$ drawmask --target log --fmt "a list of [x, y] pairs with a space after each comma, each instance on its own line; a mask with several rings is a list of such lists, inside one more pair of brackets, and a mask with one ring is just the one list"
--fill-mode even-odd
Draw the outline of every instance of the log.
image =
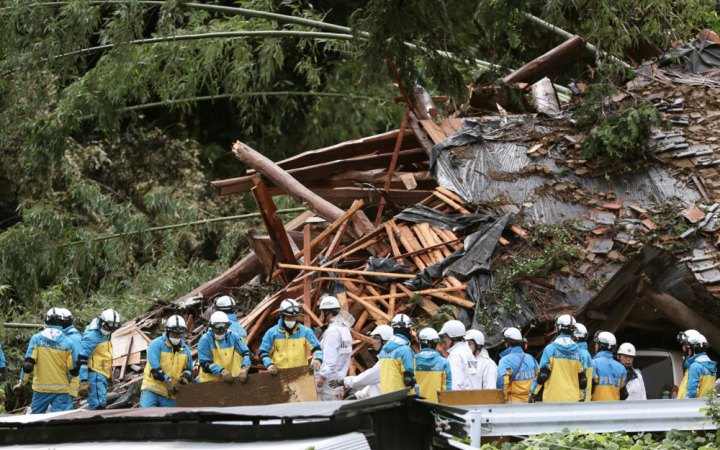
[[580, 37], [575, 35], [553, 49], [529, 62], [504, 78], [503, 81], [508, 84], [521, 82], [533, 84], [546, 76], [550, 75], [574, 58], [580, 55], [584, 47], [584, 40]]
[[[256, 170], [298, 201], [302, 203], [321, 217], [330, 222], [334, 222], [343, 216], [344, 211], [315, 194], [266, 157], [238, 140], [233, 146], [232, 151], [239, 160]], [[351, 220], [353, 221], [353, 230], [358, 238], [372, 231], [372, 225], [362, 211], [358, 211]]]
[[690, 328], [696, 329], [706, 336], [710, 345], [716, 350], [720, 349], [720, 329], [713, 323], [673, 296], [654, 287], [647, 281], [643, 280], [638, 287], [637, 291], [647, 302], [651, 306], [655, 307], [667, 317], [675, 323], [686, 329]]
[[278, 267], [282, 269], [292, 269], [306, 271], [314, 271], [338, 273], [365, 276], [381, 276], [391, 278], [400, 278], [409, 279], [413, 278], [417, 275], [397, 273], [391, 273], [368, 271], [335, 268], [304, 265], [296, 265], [279, 263]]

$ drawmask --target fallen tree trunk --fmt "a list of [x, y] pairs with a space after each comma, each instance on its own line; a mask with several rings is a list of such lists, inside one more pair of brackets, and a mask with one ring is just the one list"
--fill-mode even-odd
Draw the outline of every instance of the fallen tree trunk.
[[[330, 222], [334, 222], [344, 215], [344, 211], [314, 193], [269, 159], [245, 144], [239, 141], [233, 145], [232, 151], [239, 160], [251, 167], [274, 183], [289, 195], [305, 205], [321, 217]], [[372, 224], [362, 211], [358, 211], [351, 219], [356, 238], [372, 231]]]
[[581, 52], [584, 47], [584, 42], [582, 38], [578, 36], [573, 37], [516, 70], [502, 80], [507, 83], [514, 83], [523, 82], [532, 84], [538, 81], [544, 77], [550, 75], [565, 64], [571, 59], [577, 57]]

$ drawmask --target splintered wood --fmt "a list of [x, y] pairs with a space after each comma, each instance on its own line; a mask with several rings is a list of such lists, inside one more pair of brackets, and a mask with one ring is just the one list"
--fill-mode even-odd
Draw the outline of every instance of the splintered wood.
[[[413, 278], [425, 269], [438, 263], [463, 246], [463, 236], [425, 223], [414, 223], [393, 219], [383, 223], [359, 239], [343, 239], [354, 214], [363, 206], [358, 200], [348, 212], [321, 230], [314, 230], [318, 237], [310, 241], [310, 226], [306, 227], [304, 239], [303, 264], [278, 263], [266, 271], [272, 274], [272, 281], [282, 282], [284, 274], [292, 273], [294, 277], [278, 292], [259, 303], [240, 323], [248, 330], [248, 343], [256, 352], [264, 332], [278, 321], [278, 308], [281, 301], [287, 298], [301, 300], [306, 317], [305, 323], [311, 326], [321, 326], [317, 298], [320, 292], [335, 292], [343, 308], [356, 320], [352, 326], [353, 350], [350, 370], [351, 374], [365, 370], [373, 364], [373, 359], [367, 350], [373, 345], [367, 334], [380, 324], [387, 324], [395, 314], [404, 313], [423, 321], [438, 314], [440, 308], [450, 309], [457, 317], [460, 308], [475, 308], [475, 303], [467, 296], [465, 283], [452, 276], [446, 276], [434, 281], [434, 285], [413, 291], [403, 283]], [[445, 188], [439, 188], [419, 203], [447, 214], [469, 213], [459, 196]], [[409, 273], [387, 273], [368, 269], [368, 260], [371, 256], [390, 259], [406, 267]]]

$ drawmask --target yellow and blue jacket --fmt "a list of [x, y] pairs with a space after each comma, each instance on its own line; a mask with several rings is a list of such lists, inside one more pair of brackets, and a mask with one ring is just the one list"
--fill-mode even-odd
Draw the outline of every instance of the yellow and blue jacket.
[[96, 317], [84, 331], [81, 344], [79, 361], [81, 365], [80, 376], [81, 381], [88, 381], [88, 370], [101, 374], [110, 380], [112, 373], [113, 351], [111, 335], [103, 335], [100, 328], [99, 321]]
[[583, 360], [583, 364], [586, 366], [586, 370], [587, 384], [586, 389], [580, 391], [580, 401], [591, 401], [592, 395], [592, 388], [594, 372], [594, 364], [593, 359], [588, 349], [588, 345], [586, 341], [582, 341], [577, 343], [577, 344], [580, 349]]
[[[80, 352], [81, 345], [82, 335], [78, 329], [73, 325], [72, 325], [63, 329], [63, 333], [67, 336], [78, 353]], [[80, 378], [71, 374], [67, 374], [70, 379], [69, 393], [72, 397], [77, 397], [79, 388]], [[80, 364], [79, 360], [77, 364]]]
[[304, 366], [308, 364], [308, 360], [307, 353], [312, 352], [315, 359], [322, 361], [323, 357], [320, 344], [312, 330], [302, 324], [296, 323], [292, 330], [287, 330], [284, 325], [281, 318], [277, 325], [270, 328], [263, 337], [258, 353], [265, 367], [275, 364], [278, 369], [284, 369]]
[[[539, 365], [539, 370], [547, 369], [550, 373], [549, 378], [544, 382], [543, 402], [578, 402], [580, 388], [578, 376], [588, 368], [583, 365], [583, 360], [578, 346], [568, 334], [560, 334], [544, 350]], [[536, 379], [533, 383], [532, 390], [533, 395], [538, 394], [541, 388]]]
[[533, 382], [535, 381], [538, 369], [538, 365], [535, 359], [531, 356], [525, 353], [521, 347], [516, 345], [508, 348], [501, 352], [497, 376], [496, 388], [503, 390], [506, 400], [510, 402], [527, 402]]
[[[39, 333], [32, 336], [25, 355], [25, 360], [33, 363], [33, 377], [32, 381], [33, 391], [44, 393], [69, 393], [69, 372], [74, 369], [78, 354], [72, 343], [63, 332], [61, 326], [48, 326]], [[22, 372], [20, 377], [24, 381], [29, 381], [30, 374]]]
[[163, 335], [153, 340], [149, 345], [147, 351], [147, 356], [148, 360], [145, 369], [141, 390], [147, 390], [170, 399], [174, 399], [174, 394], [168, 391], [166, 383], [171, 380], [177, 383], [182, 376], [189, 380], [192, 378], [193, 364], [192, 354], [189, 346], [182, 340], [178, 346], [173, 346], [169, 340], [165, 332]]
[[625, 387], [627, 379], [627, 369], [617, 361], [613, 359], [612, 352], [604, 350], [597, 353], [593, 359], [594, 367], [594, 377], [593, 381], [595, 385], [592, 391], [592, 401], [612, 401], [621, 400], [621, 390]]
[[451, 390], [452, 382], [450, 365], [446, 359], [442, 357], [438, 350], [429, 348], [423, 348], [420, 353], [415, 355], [415, 373], [417, 384], [419, 388], [419, 395], [432, 402], [438, 402], [438, 391]]
[[241, 368], [247, 367], [251, 364], [250, 357], [250, 352], [246, 344], [242, 341], [241, 337], [231, 330], [228, 330], [223, 340], [219, 341], [215, 338], [212, 330], [208, 330], [201, 338], [198, 345], [198, 356], [200, 364], [200, 382], [215, 381], [220, 379], [220, 375], [225, 368], [231, 372], [233, 376], [239, 375]]
[[409, 339], [402, 335], [396, 334], [384, 345], [379, 355], [380, 371], [380, 385], [382, 394], [408, 388], [404, 380], [406, 376], [413, 377], [415, 370], [414, 365], [415, 361], [413, 353], [409, 345]]
[[230, 326], [229, 330], [234, 332], [242, 339], [243, 343], [247, 344], [247, 339], [248, 335], [247, 332], [242, 325], [239, 324], [236, 314], [232, 313], [226, 315], [230, 321]]
[[713, 361], [704, 352], [694, 355], [686, 360], [685, 365], [687, 368], [678, 394], [678, 398], [693, 398], [708, 397], [713, 390], [717, 376], [717, 363]]

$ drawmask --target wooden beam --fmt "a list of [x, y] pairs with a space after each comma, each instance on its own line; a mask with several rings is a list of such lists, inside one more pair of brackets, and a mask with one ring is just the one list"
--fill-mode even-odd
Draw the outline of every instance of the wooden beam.
[[606, 320], [602, 324], [599, 329], [604, 331], [608, 331], [612, 333], [615, 333], [627, 318], [629, 314], [636, 305], [638, 301], [638, 296], [635, 294], [634, 289], [630, 288], [619, 300]]
[[584, 47], [584, 40], [577, 35], [572, 37], [553, 49], [527, 63], [504, 78], [503, 81], [508, 84], [521, 82], [533, 84], [544, 77], [552, 74], [566, 64], [572, 59], [577, 57], [582, 52]]
[[702, 315], [686, 305], [682, 302], [669, 294], [660, 290], [652, 285], [647, 280], [642, 280], [638, 288], [638, 292], [645, 300], [650, 305], [658, 310], [669, 319], [684, 329], [696, 329], [701, 332], [705, 336], [712, 347], [716, 350], [720, 349], [720, 330], [717, 326]]
[[381, 276], [391, 278], [401, 278], [408, 279], [415, 278], [416, 275], [411, 274], [391, 273], [368, 271], [335, 268], [304, 265], [286, 264], [282, 263], [277, 266], [283, 269], [292, 269], [306, 271], [314, 271], [338, 273], [365, 276]]
[[[298, 264], [295, 256], [286, 231], [277, 213], [277, 209], [262, 180], [257, 176], [252, 192], [269, 235], [274, 243], [276, 253], [280, 261], [290, 264]], [[295, 272], [290, 272], [291, 279]]]
[[[316, 180], [322, 180], [334, 175], [349, 171], [380, 169], [385, 169], [393, 157], [394, 153], [382, 153], [380, 154], [367, 155], [346, 159], [339, 159], [312, 166], [308, 166], [287, 170], [287, 173], [306, 184]], [[251, 187], [254, 174], [230, 179], [212, 181], [211, 185], [219, 195], [224, 195], [248, 191]], [[405, 150], [399, 150], [397, 157], [402, 164], [418, 163], [427, 161], [427, 156], [421, 148], [414, 148]], [[278, 184], [273, 180], [269, 185]]]
[[[306, 205], [309, 209], [330, 222], [334, 222], [344, 215], [344, 211], [318, 196], [300, 183], [285, 171], [280, 168], [267, 158], [250, 147], [238, 141], [233, 146], [233, 152], [238, 159], [253, 168], [266, 177], [298, 201]], [[372, 231], [372, 225], [363, 212], [358, 212], [353, 219], [353, 231], [358, 238]]]
[[409, 125], [412, 130], [415, 137], [420, 144], [422, 148], [426, 153], [429, 157], [431, 154], [433, 145], [434, 145], [428, 136], [428, 134], [424, 131], [415, 115], [411, 112], [409, 115]]
[[400, 148], [402, 144], [408, 120], [409, 108], [405, 113], [402, 120], [400, 129], [387, 173], [387, 175], [383, 190], [385, 194], [381, 199], [374, 224], [375, 228], [379, 225], [381, 220], [386, 201], [386, 197], [389, 191], [392, 178], [395, 171], [398, 160]]

